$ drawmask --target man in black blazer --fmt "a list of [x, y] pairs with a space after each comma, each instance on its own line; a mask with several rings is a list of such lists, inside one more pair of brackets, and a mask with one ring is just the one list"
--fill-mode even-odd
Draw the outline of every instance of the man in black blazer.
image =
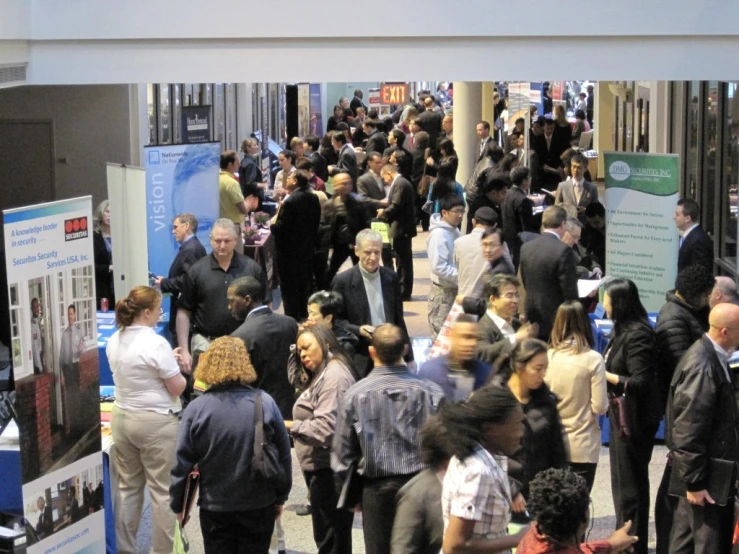
[[40, 513], [39, 519], [36, 526], [36, 531], [39, 536], [39, 539], [47, 537], [54, 533], [54, 529], [53, 514], [51, 506], [47, 506], [44, 497], [39, 496], [37, 500], [37, 507]]
[[313, 135], [309, 135], [304, 138], [305, 148], [304, 154], [306, 155], [313, 165], [314, 172], [323, 182], [327, 181], [329, 176], [328, 171], [328, 165], [324, 156], [320, 154], [320, 142], [319, 138]]
[[307, 301], [311, 291], [313, 279], [313, 260], [321, 214], [320, 199], [310, 190], [310, 174], [303, 170], [297, 170], [289, 175], [286, 182], [288, 195], [279, 206], [270, 229], [274, 237], [276, 261], [285, 314], [301, 321], [307, 317]]
[[572, 249], [561, 240], [565, 232], [566, 212], [561, 206], [551, 206], [545, 210], [542, 219], [543, 233], [539, 238], [523, 244], [521, 250], [520, 275], [526, 294], [525, 311], [528, 321], [539, 324], [539, 338], [548, 341], [557, 310], [564, 301], [577, 299], [578, 295], [575, 258]]
[[377, 130], [377, 122], [370, 119], [366, 119], [363, 124], [364, 133], [368, 136], [367, 142], [365, 148], [365, 153], [375, 152], [382, 154], [388, 146], [387, 140], [384, 134]]
[[488, 143], [493, 139], [490, 136], [490, 123], [486, 121], [480, 121], [476, 126], [476, 134], [480, 140], [477, 154], [476, 163], [483, 159], [487, 152]]
[[387, 208], [378, 210], [377, 215], [381, 218], [385, 217], [390, 225], [390, 236], [393, 240], [393, 248], [397, 257], [397, 272], [400, 278], [403, 301], [411, 300], [413, 281], [412, 240], [417, 234], [415, 215], [415, 192], [409, 181], [401, 176], [395, 166], [387, 163], [381, 170], [381, 176], [385, 184], [391, 186]]
[[380, 266], [382, 239], [379, 233], [366, 228], [358, 234], [355, 241], [355, 252], [359, 259], [359, 263], [350, 269], [336, 275], [331, 285], [331, 290], [340, 293], [344, 301], [340, 319], [344, 320], [343, 326], [359, 338], [360, 342], [353, 357], [355, 368], [361, 376], [366, 376], [373, 366], [368, 349], [371, 343], [375, 327], [383, 323], [391, 323], [399, 327], [407, 337], [408, 350], [405, 357], [406, 361], [413, 361], [413, 354], [403, 314], [403, 304], [398, 276], [392, 270]]
[[536, 136], [533, 143], [533, 148], [537, 155], [539, 166], [538, 186], [545, 188], [551, 191], [555, 189], [560, 181], [560, 175], [559, 170], [561, 163], [560, 155], [569, 147], [569, 143], [564, 142], [554, 133], [556, 125], [554, 121], [547, 118], [544, 122], [544, 130], [543, 134]]
[[501, 204], [502, 227], [503, 237], [511, 253], [513, 263], [515, 268], [519, 267], [521, 244], [520, 232], [537, 232], [533, 211], [533, 203], [528, 197], [531, 184], [531, 171], [526, 167], [515, 167], [510, 175], [512, 186], [505, 195]]
[[170, 305], [169, 329], [174, 333], [176, 326], [177, 301], [185, 274], [191, 265], [208, 254], [196, 235], [198, 228], [198, 222], [194, 215], [184, 212], [176, 217], [173, 224], [173, 234], [176, 241], [180, 244], [180, 248], [169, 269], [168, 277], [158, 276], [154, 284], [164, 293], [171, 294]]
[[353, 183], [356, 183], [358, 178], [358, 168], [356, 156], [353, 147], [349, 144], [345, 135], [339, 132], [332, 135], [332, 145], [334, 149], [338, 154], [339, 159], [335, 166], [332, 165], [328, 167], [329, 176], [333, 176], [342, 172], [349, 174]]
[[698, 223], [700, 211], [698, 203], [691, 199], [681, 199], [677, 204], [674, 220], [680, 235], [678, 261], [678, 273], [690, 265], [703, 265], [712, 275], [714, 272], [714, 252], [712, 239], [706, 233]]
[[229, 308], [235, 319], [244, 321], [231, 335], [243, 340], [257, 375], [257, 380], [253, 386], [264, 390], [274, 399], [284, 419], [291, 420], [293, 406], [295, 399], [295, 390], [288, 380], [287, 368], [291, 345], [295, 344], [298, 331], [297, 323], [293, 318], [272, 312], [263, 302], [262, 287], [258, 280], [252, 277], [242, 277], [233, 281], [228, 290]]

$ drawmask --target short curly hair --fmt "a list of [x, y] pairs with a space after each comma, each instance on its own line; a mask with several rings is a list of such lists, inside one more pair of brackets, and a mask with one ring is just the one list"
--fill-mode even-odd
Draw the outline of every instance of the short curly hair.
[[580, 476], [566, 469], [550, 469], [538, 473], [528, 486], [530, 490], [527, 508], [531, 516], [537, 523], [537, 529], [539, 533], [557, 542], [566, 542], [576, 537], [581, 525], [585, 522], [589, 503], [589, 493], [585, 480]]
[[250, 384], [257, 380], [257, 375], [243, 341], [238, 338], [225, 336], [218, 338], [211, 342], [208, 348], [200, 357], [195, 373], [195, 378], [210, 386], [231, 382]]
[[678, 273], [675, 284], [675, 288], [688, 303], [696, 307], [701, 307], [705, 302], [708, 296], [712, 291], [715, 284], [715, 279], [712, 273], [706, 267], [699, 265], [691, 265], [686, 267]]

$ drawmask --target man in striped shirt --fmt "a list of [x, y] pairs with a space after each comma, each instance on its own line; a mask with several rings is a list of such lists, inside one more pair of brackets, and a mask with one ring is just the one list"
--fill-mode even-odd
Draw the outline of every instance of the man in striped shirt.
[[419, 432], [426, 420], [437, 411], [443, 398], [442, 388], [410, 372], [403, 359], [406, 340], [403, 331], [395, 325], [383, 324], [376, 328], [369, 351], [375, 366], [368, 376], [348, 389], [339, 403], [331, 460], [332, 470], [344, 478], [352, 463], [357, 462], [357, 470], [363, 481], [362, 504], [364, 541], [366, 554], [387, 554], [390, 550], [392, 529], [395, 512], [395, 494], [406, 482], [425, 467], [421, 459]]

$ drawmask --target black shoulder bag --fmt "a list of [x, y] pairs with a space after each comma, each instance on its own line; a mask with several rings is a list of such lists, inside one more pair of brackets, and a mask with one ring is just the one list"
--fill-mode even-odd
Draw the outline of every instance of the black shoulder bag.
[[284, 487], [286, 480], [285, 472], [279, 461], [279, 454], [276, 447], [273, 443], [265, 441], [264, 436], [262, 399], [260, 390], [255, 389], [255, 398], [254, 433], [253, 454], [251, 474], [253, 480], [262, 482], [271, 487], [278, 489]]

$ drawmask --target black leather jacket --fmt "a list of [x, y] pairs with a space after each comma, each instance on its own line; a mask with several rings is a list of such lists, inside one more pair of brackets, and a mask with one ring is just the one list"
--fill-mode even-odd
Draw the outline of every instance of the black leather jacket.
[[673, 471], [677, 471], [680, 478], [686, 485], [688, 491], [698, 491], [706, 489], [708, 480], [709, 457], [739, 462], [739, 440], [737, 436], [737, 408], [732, 384], [727, 375], [728, 369], [722, 364], [710, 339], [705, 335], [690, 347], [676, 368], [671, 384], [668, 400], [666, 427], [666, 441], [673, 459]]

